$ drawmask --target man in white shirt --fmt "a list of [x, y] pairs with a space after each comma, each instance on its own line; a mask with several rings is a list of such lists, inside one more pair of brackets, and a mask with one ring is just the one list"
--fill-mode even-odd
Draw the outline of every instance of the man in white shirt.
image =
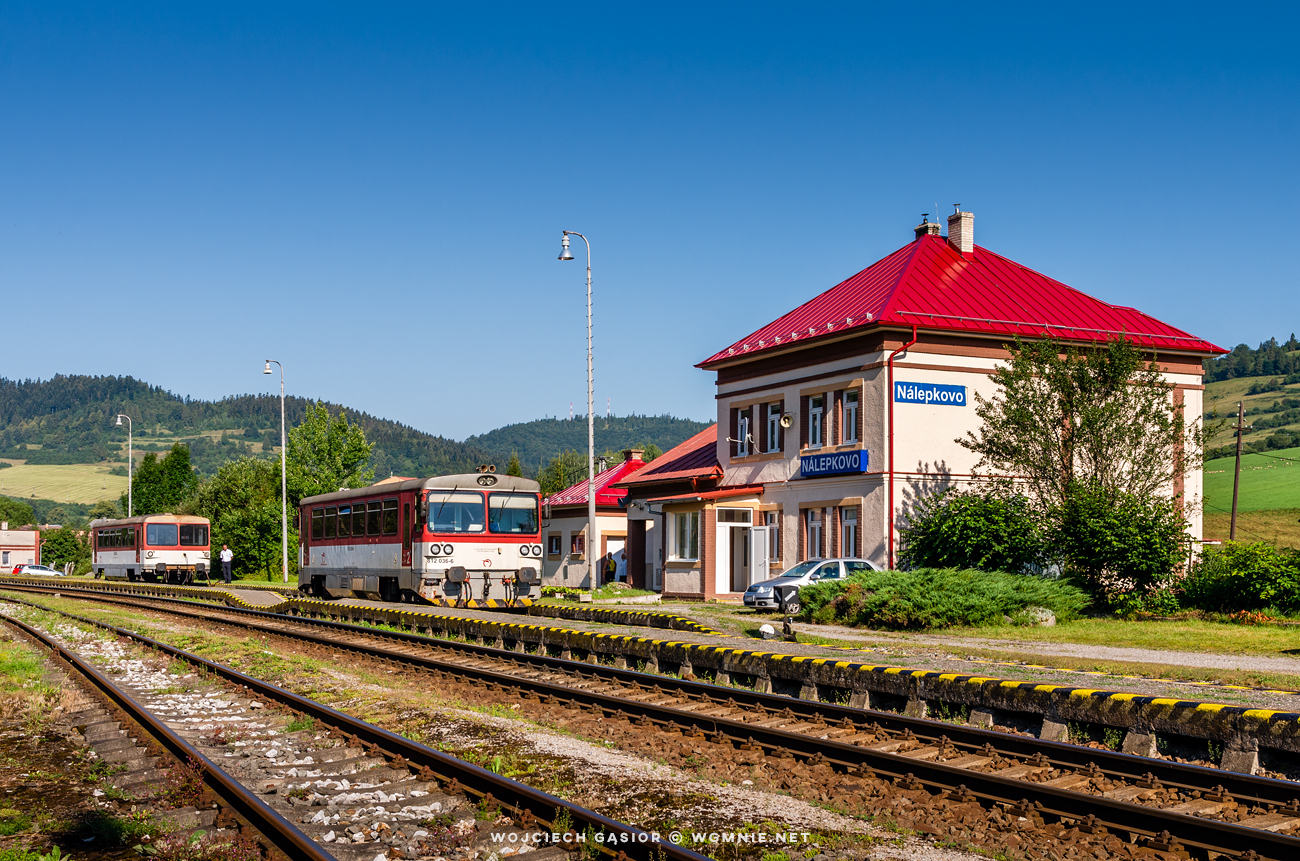
[[616, 559], [616, 568], [615, 579], [619, 582], [627, 582], [627, 557], [626, 550], [622, 549], [619, 553]]
[[227, 545], [223, 544], [223, 548], [219, 555], [222, 566], [222, 570], [224, 578], [226, 584], [230, 584], [232, 580], [231, 566], [233, 557], [233, 554]]

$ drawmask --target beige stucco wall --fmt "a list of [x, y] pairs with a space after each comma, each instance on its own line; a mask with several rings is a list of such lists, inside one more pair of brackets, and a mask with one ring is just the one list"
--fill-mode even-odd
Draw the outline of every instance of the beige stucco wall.
[[[725, 471], [723, 485], [765, 484], [762, 506], [782, 506], [782, 566], [794, 565], [800, 506], [829, 504], [828, 500], [860, 496], [862, 505], [863, 555], [880, 565], [888, 564], [889, 531], [893, 529], [897, 548], [897, 529], [920, 497], [953, 485], [969, 485], [979, 457], [956, 441], [977, 428], [976, 393], [991, 399], [998, 389], [989, 375], [998, 365], [999, 359], [928, 351], [922, 343], [895, 357], [894, 382], [965, 386], [965, 405], [894, 403], [895, 482], [892, 515], [889, 503], [888, 409], [890, 397], [885, 350], [718, 386], [717, 412], [720, 431], [717, 456]], [[805, 394], [846, 388], [856, 380], [862, 380], [863, 440], [858, 444], [806, 449], [803, 453], [842, 451], [862, 447], [868, 452], [869, 469], [862, 475], [804, 479], [799, 477], [800, 397]], [[762, 454], [731, 460], [728, 436], [731, 409], [782, 400], [796, 423], [786, 431], [784, 451], [778, 456]], [[1166, 381], [1182, 387], [1186, 422], [1200, 422], [1203, 399], [1199, 374], [1165, 373]], [[1183, 487], [1191, 536], [1200, 540], [1202, 477], [1197, 460], [1185, 478]]]

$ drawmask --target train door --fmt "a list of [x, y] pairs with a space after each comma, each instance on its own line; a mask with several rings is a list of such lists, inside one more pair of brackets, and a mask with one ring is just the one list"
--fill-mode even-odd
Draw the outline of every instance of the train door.
[[411, 503], [409, 497], [402, 504], [401, 519], [401, 533], [402, 537], [401, 566], [408, 570], [412, 565], [412, 528]]

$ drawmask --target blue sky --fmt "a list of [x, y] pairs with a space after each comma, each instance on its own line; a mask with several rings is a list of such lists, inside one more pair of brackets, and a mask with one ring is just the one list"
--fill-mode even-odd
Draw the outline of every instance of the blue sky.
[[502, 6], [214, 4], [61, 5], [0, 5], [0, 308], [6, 340], [0, 376], [43, 379], [57, 373], [127, 374], [197, 398], [273, 390], [259, 370], [266, 355], [285, 362], [289, 393], [332, 400], [456, 439], [512, 422], [585, 410], [585, 297], [582, 264], [556, 262], [561, 229], [586, 232], [594, 246], [597, 410], [713, 416], [712, 378], [693, 364], [907, 242], [922, 212], [973, 210], [978, 243], [1113, 303], [1132, 305], [1226, 347], [1297, 331], [1298, 110], [1295, 7], [1126, 4], [1071, 9], [1040, 4], [847, 6], [625, 4]]

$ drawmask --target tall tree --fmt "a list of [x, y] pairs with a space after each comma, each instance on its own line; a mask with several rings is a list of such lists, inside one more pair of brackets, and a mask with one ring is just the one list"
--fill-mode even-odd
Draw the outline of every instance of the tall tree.
[[[155, 453], [148, 453], [138, 465], [132, 480], [133, 497], [131, 501], [134, 515], [155, 514], [178, 511], [181, 503], [194, 492], [198, 485], [198, 476], [191, 465], [188, 447], [177, 442], [160, 461]], [[119, 500], [122, 510], [128, 509], [128, 496], [124, 493]]]
[[350, 424], [342, 411], [334, 418], [324, 404], [318, 402], [309, 408], [302, 423], [289, 431], [287, 459], [287, 481], [290, 504], [296, 506], [299, 500], [305, 497], [347, 488], [363, 487], [373, 481], [374, 469], [368, 465], [372, 447], [360, 425]]
[[977, 468], [1024, 478], [1039, 503], [1051, 507], [1066, 505], [1076, 482], [1111, 493], [1147, 498], [1168, 486], [1172, 478], [1200, 459], [1200, 426], [1185, 424], [1181, 406], [1174, 403], [1172, 387], [1162, 376], [1156, 362], [1146, 362], [1136, 346], [1122, 338], [1085, 351], [1050, 340], [1016, 342], [1009, 362], [991, 375], [999, 389], [990, 400], [976, 393], [976, 412], [982, 422], [979, 429], [956, 442], [982, 456]]
[[8, 522], [10, 528], [18, 528], [35, 523], [35, 514], [31, 505], [5, 496], [0, 496], [0, 522]]
[[42, 535], [41, 560], [43, 564], [59, 569], [70, 562], [75, 564], [74, 573], [83, 573], [90, 569], [91, 551], [88, 538], [73, 528], [66, 527], [61, 529], [45, 531]]
[[[186, 513], [207, 517], [212, 525], [212, 546], [229, 545], [234, 553], [232, 569], [239, 576], [260, 573], [269, 577], [280, 570], [281, 514], [279, 499], [279, 463], [255, 458], [242, 458], [222, 466], [212, 479], [203, 481], [197, 491], [183, 506]], [[297, 544], [296, 530], [290, 527], [289, 543]], [[293, 574], [294, 556], [291, 552], [290, 561]]]
[[538, 479], [541, 486], [541, 493], [548, 495], [564, 489], [588, 477], [588, 463], [586, 454], [571, 450], [564, 450], [541, 468]]
[[523, 477], [523, 471], [517, 451], [512, 451], [505, 473], [507, 476]]

